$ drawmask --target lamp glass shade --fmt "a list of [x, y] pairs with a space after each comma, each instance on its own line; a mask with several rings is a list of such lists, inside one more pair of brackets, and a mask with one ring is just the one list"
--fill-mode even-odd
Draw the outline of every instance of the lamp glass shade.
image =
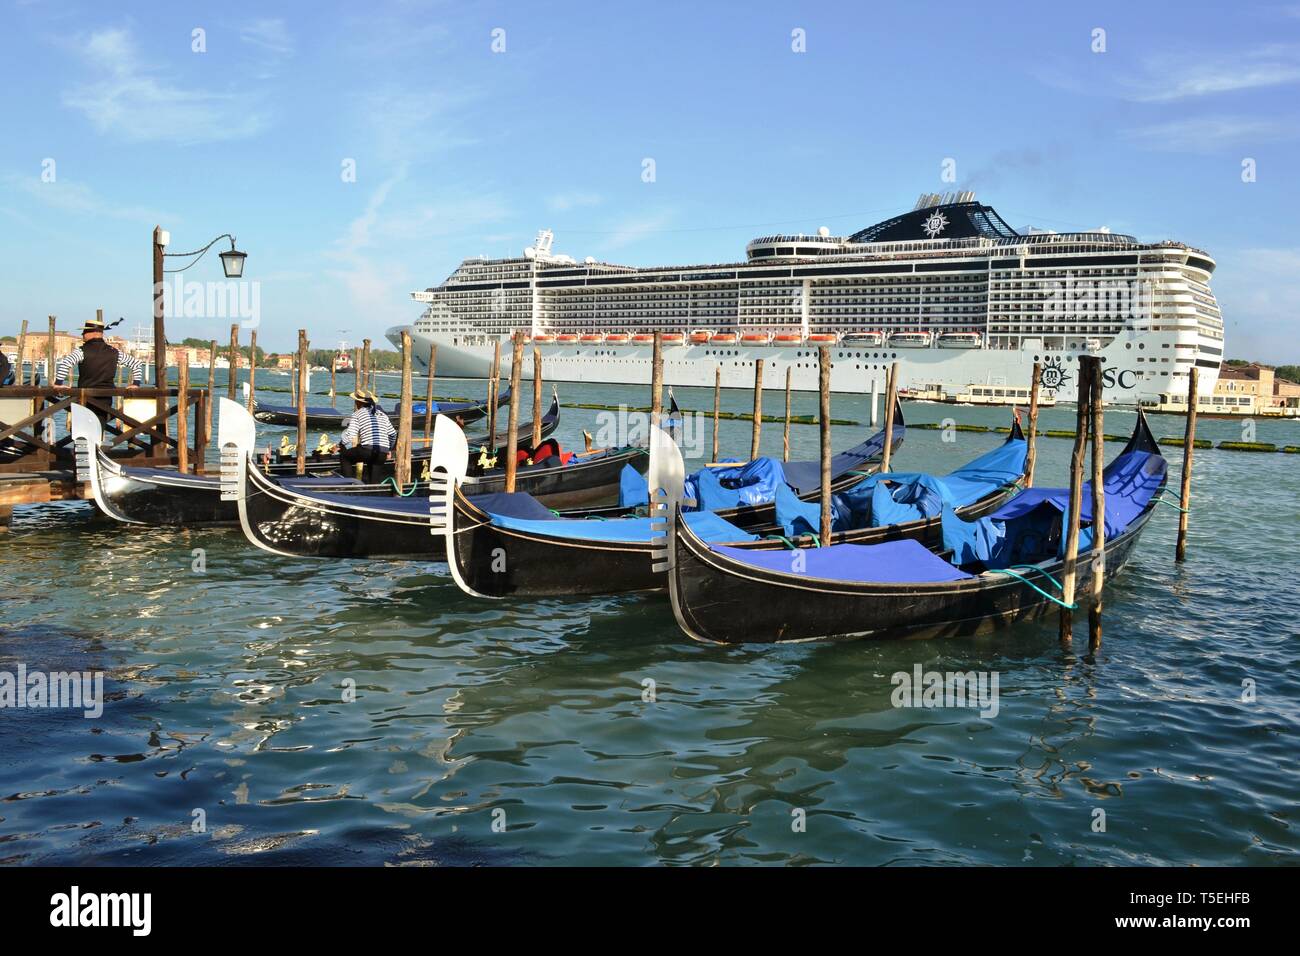
[[225, 276], [232, 279], [242, 278], [246, 254], [233, 248], [220, 254]]

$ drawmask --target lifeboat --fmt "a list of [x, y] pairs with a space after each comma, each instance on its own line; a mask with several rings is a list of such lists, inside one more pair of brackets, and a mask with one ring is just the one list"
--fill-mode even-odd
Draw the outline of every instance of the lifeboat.
[[605, 342], [611, 344], [625, 344], [629, 342], [630, 336], [626, 333], [610, 333], [605, 336]]
[[979, 332], [971, 331], [940, 332], [937, 337], [937, 345], [942, 348], [974, 349], [982, 347], [983, 341], [982, 336]]
[[690, 335], [690, 342], [693, 344], [704, 344], [710, 341], [710, 340], [715, 333], [711, 330], [695, 330]]
[[883, 335], [879, 332], [870, 332], [862, 331], [860, 332], [849, 332], [844, 335], [842, 341], [847, 346], [858, 346], [877, 347], [883, 344]]
[[811, 344], [834, 344], [838, 341], [838, 337], [832, 333], [814, 333], [807, 336], [807, 342]]
[[734, 344], [738, 341], [737, 334], [731, 333], [715, 333], [710, 340], [711, 344], [725, 345]]
[[661, 342], [668, 344], [682, 344], [684, 340], [684, 337], [682, 333], [672, 332], [666, 332], [661, 334]]
[[575, 334], [565, 333], [556, 336], [556, 342], [560, 344], [576, 344], [579, 340], [579, 336]]
[[654, 338], [653, 333], [638, 333], [632, 336], [632, 340], [634, 344], [653, 344]]
[[532, 337], [533, 342], [541, 344], [546, 344], [553, 343], [556, 338], [554, 334], [537, 334]]
[[742, 344], [749, 345], [767, 345], [771, 340], [771, 333], [765, 332], [751, 332], [742, 334], [741, 339]]
[[604, 341], [604, 335], [593, 333], [591, 334], [582, 334], [579, 341], [584, 344], [598, 344]]
[[931, 333], [923, 331], [902, 331], [892, 333], [889, 337], [889, 344], [894, 347], [901, 348], [925, 348], [929, 346], [931, 341]]
[[781, 345], [785, 345], [800, 344], [803, 340], [802, 334], [797, 333], [776, 333], [773, 338], [774, 343]]

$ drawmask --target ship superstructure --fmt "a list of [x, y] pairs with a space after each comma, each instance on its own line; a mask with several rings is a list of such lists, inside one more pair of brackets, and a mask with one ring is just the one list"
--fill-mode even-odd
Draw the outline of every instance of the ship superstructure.
[[[748, 386], [757, 357], [778, 373], [765, 379], [782, 387], [788, 365], [795, 389], [817, 388], [817, 346], [832, 346], [832, 387], [839, 391], [869, 391], [892, 361], [900, 361], [902, 387], [955, 397], [974, 386], [1026, 385], [1035, 360], [1048, 369], [1042, 384], [1072, 400], [1069, 365], [1080, 352], [1103, 355], [1108, 400], [1125, 404], [1186, 388], [1187, 371], [1198, 364], [1202, 393], [1212, 392], [1223, 349], [1223, 322], [1209, 283], [1216, 264], [1207, 253], [1179, 242], [1147, 242], [1105, 230], [1063, 233], [1012, 228], [993, 208], [965, 193], [923, 195], [911, 210], [842, 238], [828, 233], [763, 236], [748, 243], [744, 262], [638, 268], [555, 254], [552, 233], [545, 229], [519, 259], [467, 258], [441, 286], [411, 294], [427, 308], [411, 329], [419, 359], [437, 342], [439, 375], [477, 377], [488, 375], [494, 344], [522, 329], [543, 353], [545, 376], [557, 381], [630, 382], [647, 375], [653, 332], [664, 333], [666, 385], [710, 385], [720, 364], [726, 386]], [[399, 341], [401, 328], [388, 331], [389, 340]]]

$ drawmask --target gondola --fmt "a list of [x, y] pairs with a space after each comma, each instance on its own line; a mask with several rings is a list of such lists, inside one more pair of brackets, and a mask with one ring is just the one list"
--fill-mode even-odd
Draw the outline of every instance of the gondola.
[[[165, 525], [188, 526], [234, 524], [239, 520], [235, 502], [221, 500], [219, 476], [214, 475], [184, 474], [174, 470], [132, 466], [113, 460], [102, 448], [103, 431], [101, 421], [86, 407], [73, 403], [69, 412], [70, 430], [76, 452], [77, 480], [89, 484], [93, 500], [106, 515], [122, 522], [158, 526]], [[346, 479], [332, 472], [332, 466], [310, 467], [306, 476], [286, 475], [279, 480], [298, 486], [340, 490], [362, 487], [355, 479]], [[223, 429], [219, 421], [219, 444]]]
[[[273, 476], [296, 475], [296, 454], [283, 454], [274, 449], [269, 449], [269, 460], [263, 469]], [[469, 438], [472, 448], [503, 449], [508, 440], [508, 421], [499, 416], [497, 421], [498, 429], [491, 442], [486, 432]], [[543, 414], [540, 432], [543, 441], [553, 435], [561, 423], [561, 408], [557, 393], [553, 390], [552, 402]], [[337, 455], [312, 452], [307, 457], [309, 470], [320, 471], [326, 469], [341, 470], [341, 463]], [[382, 482], [394, 475], [394, 460], [390, 460], [372, 467], [371, 471], [374, 482]], [[413, 472], [418, 475], [423, 471], [423, 463], [429, 459], [428, 446], [416, 446], [412, 453]], [[517, 424], [517, 432], [520, 438], [531, 437], [534, 423], [530, 420]]]
[[[131, 466], [111, 459], [102, 448], [102, 427], [98, 418], [87, 409], [74, 403], [69, 418], [77, 455], [78, 480], [88, 483], [98, 507], [107, 515], [122, 522], [156, 526], [236, 525], [239, 519], [236, 501], [221, 498], [218, 475], [182, 474], [175, 470]], [[338, 456], [306, 456], [306, 475], [298, 476], [294, 458], [262, 466], [263, 472], [285, 487], [354, 496], [392, 497], [396, 489], [392, 477], [394, 465], [391, 460], [375, 467], [375, 483], [364, 483], [353, 477], [338, 474]], [[533, 479], [540, 494], [553, 493], [557, 500], [600, 501], [616, 493], [622, 463], [611, 459], [600, 467], [588, 466], [563, 483], [539, 471]], [[483, 492], [505, 483], [503, 470], [495, 469], [481, 476]], [[549, 434], [559, 423], [558, 397], [544, 419], [543, 434]], [[429, 453], [425, 449], [413, 455], [414, 473], [418, 478]], [[416, 481], [406, 496], [428, 496], [428, 482]], [[223, 419], [218, 421], [218, 447], [222, 446]], [[625, 457], [634, 460], [635, 451]]]
[[[296, 406], [266, 403], [254, 398], [253, 405], [253, 416], [259, 423], [288, 426], [298, 426], [298, 411]], [[345, 427], [352, 414], [350, 410], [340, 410], [332, 406], [318, 406], [308, 405], [307, 410], [307, 428], [323, 430], [340, 430]], [[482, 402], [434, 402], [434, 412], [459, 418], [466, 423], [480, 420], [487, 415], [488, 404], [486, 400]], [[509, 402], [510, 390], [508, 384], [498, 397], [498, 406], [504, 406]], [[425, 402], [422, 400], [413, 403], [413, 415], [425, 416]], [[400, 405], [386, 412], [392, 417], [400, 413]], [[249, 385], [243, 382], [242, 387], [246, 401], [249, 393]]]
[[[242, 406], [222, 399], [221, 420], [225, 430], [222, 445], [222, 496], [236, 503], [240, 526], [251, 543], [273, 553], [291, 556], [344, 557], [405, 557], [442, 558], [441, 541], [430, 538], [428, 519], [430, 486], [437, 474], [402, 495], [360, 495], [352, 492], [295, 487], [261, 473], [252, 457], [255, 423]], [[517, 488], [536, 488], [544, 507], [566, 500], [599, 500], [616, 492], [624, 469], [643, 472], [649, 462], [644, 448], [626, 448], [570, 457], [564, 464], [552, 465], [545, 461], [517, 468]], [[471, 493], [491, 499], [503, 480], [502, 469], [468, 477], [471, 454], [461, 432], [462, 456], [456, 466]], [[456, 424], [444, 415], [435, 419], [434, 447], [438, 445], [439, 430]]]
[[[709, 544], [674, 512], [667, 543], [670, 599], [678, 623], [689, 636], [703, 642], [729, 644], [877, 638], [920, 638], [973, 635], [1042, 616], [1053, 609], [1064, 560], [1060, 557], [1063, 517], [1069, 490], [1034, 488], [1021, 492], [987, 516], [968, 523], [946, 509], [942, 518], [944, 551], [938, 553], [910, 538], [871, 545], [843, 544], [790, 551], [756, 551]], [[1128, 445], [1104, 470], [1106, 555], [1105, 572], [1108, 579], [1124, 568], [1167, 482], [1167, 464], [1141, 412]], [[1075, 593], [1087, 596], [1091, 585], [1091, 562], [1086, 560], [1093, 529], [1081, 528]], [[1091, 521], [1091, 491], [1083, 490], [1083, 520]]]
[[[467, 593], [490, 598], [614, 593], [659, 590], [668, 586], [663, 567], [655, 568], [654, 554], [663, 548], [662, 534], [649, 517], [601, 514], [561, 518], [514, 496], [506, 503], [469, 498], [457, 492], [449, 509], [450, 524], [435, 520], [448, 540], [448, 559], [457, 582]], [[953, 492], [944, 491], [944, 499], [969, 517], [983, 514], [1008, 498], [1015, 483], [1023, 477], [1026, 443], [1017, 423], [1002, 446], [948, 475]], [[761, 537], [734, 524], [725, 513], [696, 510], [682, 516], [703, 540], [744, 548], [784, 548], [788, 539]], [[930, 540], [938, 536], [938, 517], [926, 516], [884, 527], [865, 526], [838, 531], [834, 540], [868, 542], [907, 537]], [[669, 486], [665, 479], [681, 470], [681, 457], [670, 437], [656, 427], [651, 434], [667, 442], [657, 484], [655, 463], [651, 463], [649, 487], [664, 490], [674, 499], [683, 495], [684, 478]], [[903, 491], [928, 476], [890, 475]], [[785, 487], [777, 492], [797, 508], [802, 502]]]

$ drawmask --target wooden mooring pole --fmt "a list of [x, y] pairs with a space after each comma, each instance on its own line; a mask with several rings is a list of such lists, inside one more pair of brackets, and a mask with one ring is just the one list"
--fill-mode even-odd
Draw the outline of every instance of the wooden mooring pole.
[[510, 393], [506, 458], [506, 468], [505, 491], [510, 494], [515, 491], [518, 451], [518, 432], [519, 390], [521, 386], [521, 372], [523, 361], [523, 352], [524, 338], [522, 332], [516, 331], [512, 337], [512, 365], [510, 375]]
[[792, 367], [787, 366], [785, 378], [785, 416], [783, 434], [783, 461], [789, 461], [789, 444], [791, 420], [791, 377]]
[[763, 358], [755, 359], [754, 370], [753, 416], [750, 461], [756, 459], [759, 454], [762, 418]]
[[431, 435], [434, 417], [433, 406], [434, 382], [436, 370], [437, 347], [435, 343], [430, 345], [426, 391], [424, 435], [426, 443], [431, 439]]
[[249, 385], [247, 404], [247, 408], [250, 414], [252, 413], [254, 404], [255, 386], [255, 373], [257, 365], [257, 333], [255, 329], [251, 331], [250, 342]]
[[16, 365], [14, 372], [14, 383], [20, 386], [26, 383], [23, 364], [26, 351], [26, 344], [28, 329], [28, 320], [22, 320], [18, 342], [18, 349]]
[[715, 379], [712, 428], [712, 441], [711, 462], [717, 462], [719, 451], [719, 428], [720, 408], [721, 364], [715, 367]]
[[[330, 374], [329, 397], [333, 405], [336, 398], [336, 388], [337, 356], [332, 356], [330, 360]], [[255, 332], [252, 334], [255, 336]]]
[[371, 365], [371, 339], [363, 339], [361, 377], [359, 381], [359, 388], [369, 388]]
[[1083, 460], [1087, 439], [1090, 415], [1091, 366], [1082, 358], [1079, 365], [1076, 431], [1072, 452], [1062, 578], [1062, 605], [1059, 616], [1059, 639], [1063, 648], [1069, 646], [1072, 640], [1073, 606], [1075, 602], [1077, 557], [1083, 481]]
[[657, 331], [653, 335], [651, 398], [651, 423], [657, 425], [661, 419], [662, 409], [663, 365], [662, 350], [662, 333]]
[[206, 386], [207, 395], [205, 413], [205, 434], [209, 436], [213, 435], [212, 426], [212, 417], [215, 394], [215, 372], [217, 352], [217, 340], [210, 340], [208, 378]]
[[300, 329], [298, 333], [297, 388], [297, 434], [296, 457], [296, 474], [305, 475], [307, 430], [307, 387], [308, 365], [307, 357], [308, 343], [305, 330]]
[[409, 331], [403, 330], [401, 334], [401, 383], [399, 405], [399, 419], [395, 452], [395, 480], [399, 489], [411, 482], [412, 427], [412, 393], [413, 389], [412, 366], [412, 346]]
[[831, 492], [831, 432], [830, 409], [831, 354], [829, 346], [819, 346], [819, 414], [820, 436], [820, 468], [821, 472], [820, 491], [820, 539], [823, 546], [830, 543], [832, 527]]
[[1091, 479], [1092, 542], [1091, 557], [1091, 602], [1089, 610], [1089, 650], [1094, 653], [1100, 646], [1102, 635], [1102, 594], [1105, 577], [1105, 515], [1104, 466], [1103, 385], [1099, 357], [1089, 357], [1087, 361], [1091, 367], [1090, 412], [1092, 474]]
[[188, 350], [186, 350], [186, 358], [178, 363], [178, 390], [177, 427], [176, 433], [178, 445], [177, 451], [178, 455], [177, 463], [178, 473], [185, 474], [189, 469], [188, 397], [189, 381], [189, 371]]
[[47, 377], [46, 386], [54, 384], [56, 374], [56, 316], [49, 314], [48, 319], [47, 362], [46, 371]]
[[238, 324], [231, 324], [231, 330], [228, 379], [228, 400], [237, 401], [237, 374], [239, 363], [239, 355], [238, 338], [239, 328]]
[[491, 450], [495, 451], [496, 445], [497, 419], [497, 403], [499, 394], [500, 374], [500, 342], [499, 338], [494, 341], [494, 352], [488, 387], [488, 442]]
[[534, 450], [542, 443], [542, 408], [543, 390], [542, 367], [542, 356], [539, 348], [533, 348], [533, 424], [530, 439], [530, 449]]
[[1189, 372], [1188, 409], [1186, 419], [1183, 462], [1180, 493], [1180, 509], [1176, 547], [1176, 562], [1181, 563], [1185, 560], [1191, 489], [1191, 480], [1193, 465], [1193, 453], [1197, 420], [1198, 367], [1193, 366]]
[[880, 472], [886, 472], [890, 470], [891, 462], [894, 419], [894, 409], [897, 399], [897, 380], [899, 364], [896, 360], [891, 364], [888, 374], [884, 409], [883, 413], [885, 417], [884, 434], [884, 443], [880, 468]]
[[1025, 488], [1032, 487], [1036, 462], [1036, 443], [1040, 396], [1041, 363], [1035, 361], [1033, 365], [1028, 422], [1027, 446], [1025, 464]]

